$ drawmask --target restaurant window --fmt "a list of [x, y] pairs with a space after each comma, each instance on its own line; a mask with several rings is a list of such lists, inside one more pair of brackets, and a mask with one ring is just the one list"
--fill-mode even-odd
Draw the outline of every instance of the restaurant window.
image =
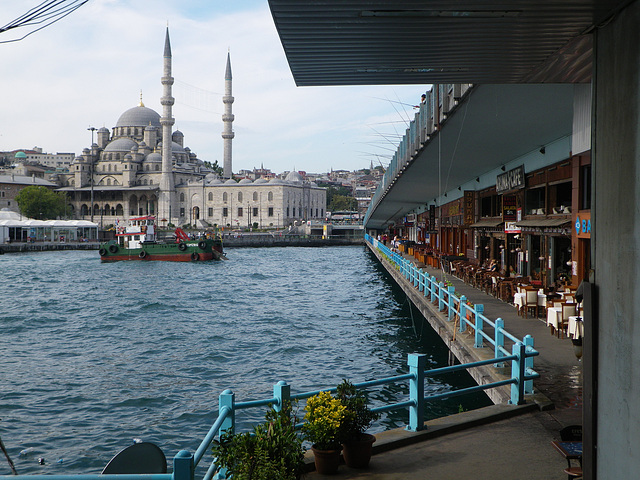
[[591, 210], [591, 165], [585, 165], [581, 167], [580, 178], [580, 184], [581, 191], [580, 196], [581, 200], [580, 205], [580, 209], [585, 210]]
[[549, 186], [549, 203], [550, 211], [545, 212], [549, 214], [554, 213], [570, 213], [570, 209], [572, 202], [572, 182], [570, 181], [552, 185]]
[[269, 207], [268, 210], [268, 215], [269, 217], [273, 217], [274, 215], [274, 209], [273, 207]]
[[243, 209], [242, 207], [238, 207], [237, 211], [237, 215], [238, 217], [242, 217], [243, 215]]
[[526, 214], [532, 215], [533, 214], [544, 214], [545, 202], [545, 190], [544, 186], [539, 188], [533, 188], [526, 191], [525, 198], [525, 204]]
[[222, 214], [223, 217], [228, 217], [228, 207], [223, 207]]

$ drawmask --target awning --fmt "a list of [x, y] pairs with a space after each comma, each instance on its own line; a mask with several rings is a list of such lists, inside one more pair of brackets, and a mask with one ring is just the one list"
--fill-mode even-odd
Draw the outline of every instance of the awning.
[[496, 228], [502, 224], [504, 222], [500, 219], [496, 219], [492, 218], [490, 219], [483, 219], [478, 222], [475, 223], [470, 225], [471, 228]]
[[524, 220], [514, 223], [518, 227], [535, 227], [539, 228], [552, 227], [558, 227], [566, 225], [571, 223], [571, 219], [561, 218], [551, 218], [553, 219], [545, 218], [538, 219], [534, 219]]

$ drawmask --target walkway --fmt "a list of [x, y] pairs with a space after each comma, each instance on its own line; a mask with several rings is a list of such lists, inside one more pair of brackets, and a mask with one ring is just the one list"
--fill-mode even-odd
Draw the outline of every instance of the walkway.
[[[427, 431], [435, 431], [422, 437], [424, 441], [374, 454], [369, 470], [358, 471], [341, 465], [337, 476], [323, 476], [313, 472], [306, 477], [312, 480], [327, 478], [350, 479], [471, 479], [565, 479], [566, 462], [553, 448], [549, 442], [559, 438], [558, 431], [566, 425], [582, 424], [582, 365], [574, 356], [571, 340], [553, 337], [543, 319], [518, 317], [515, 307], [465, 283], [455, 277], [425, 266], [426, 271], [440, 279], [451, 281], [456, 290], [467, 297], [473, 304], [484, 304], [484, 315], [491, 319], [502, 318], [508, 331], [520, 338], [529, 333], [535, 340], [535, 347], [541, 354], [535, 358], [535, 369], [542, 377], [534, 381], [534, 387], [551, 401], [544, 411], [532, 406], [519, 410], [515, 406], [500, 405], [461, 414], [427, 423]], [[377, 434], [380, 443], [386, 443], [385, 437], [395, 435], [402, 436], [402, 430]], [[438, 432], [441, 423], [449, 423], [450, 427]], [[505, 411], [517, 415], [510, 418], [504, 418]], [[392, 448], [392, 441], [385, 445], [377, 449]], [[502, 409], [502, 414], [496, 415], [496, 409]]]

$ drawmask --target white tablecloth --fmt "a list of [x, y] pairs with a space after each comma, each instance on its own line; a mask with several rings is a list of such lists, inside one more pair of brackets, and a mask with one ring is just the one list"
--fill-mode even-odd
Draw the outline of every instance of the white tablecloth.
[[562, 308], [558, 307], [548, 307], [547, 310], [547, 325], [553, 326], [557, 330], [561, 324], [562, 316]]
[[568, 335], [573, 338], [577, 339], [583, 337], [583, 320], [578, 321], [578, 318], [582, 319], [582, 317], [574, 316], [570, 316], [568, 320]]
[[[515, 305], [520, 308], [524, 307], [526, 297], [526, 293], [522, 292], [524, 293], [515, 293], [514, 296], [514, 305]], [[538, 306], [545, 307], [546, 307], [546, 295], [538, 293]]]

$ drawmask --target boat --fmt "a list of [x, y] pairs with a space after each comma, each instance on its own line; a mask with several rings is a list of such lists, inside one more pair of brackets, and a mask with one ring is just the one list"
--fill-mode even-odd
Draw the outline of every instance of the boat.
[[192, 239], [179, 227], [174, 230], [174, 236], [169, 240], [158, 239], [155, 216], [146, 216], [130, 218], [127, 225], [116, 224], [116, 238], [100, 245], [99, 250], [100, 257], [103, 262], [127, 260], [154, 261], [202, 261], [226, 259], [223, 252], [222, 241], [217, 234], [202, 236], [196, 239]]

